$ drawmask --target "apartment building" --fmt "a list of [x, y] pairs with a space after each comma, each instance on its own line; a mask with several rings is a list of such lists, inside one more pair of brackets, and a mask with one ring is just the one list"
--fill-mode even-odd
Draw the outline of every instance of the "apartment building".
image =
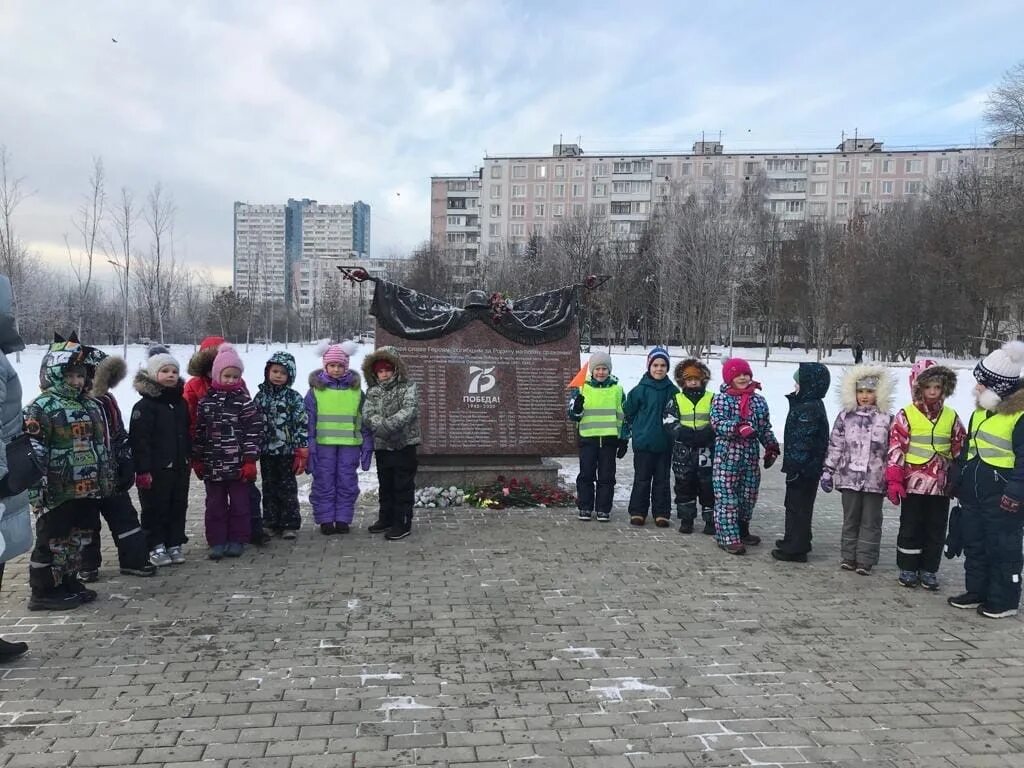
[[1003, 148], [996, 146], [888, 151], [874, 138], [844, 139], [832, 152], [727, 153], [720, 141], [696, 141], [691, 152], [660, 154], [616, 154], [586, 155], [577, 144], [555, 144], [550, 155], [517, 155], [486, 157], [477, 175], [431, 177], [431, 237], [435, 245], [450, 249], [454, 263], [470, 266], [471, 259], [502, 253], [505, 248], [523, 248], [532, 234], [548, 236], [568, 217], [589, 214], [607, 221], [612, 238], [634, 244], [647, 226], [653, 206], [674, 196], [708, 192], [717, 184], [726, 195], [738, 195], [763, 172], [767, 183], [766, 206], [792, 228], [808, 220], [846, 222], [855, 216], [881, 210], [899, 200], [927, 194], [929, 184], [968, 165], [991, 169]]
[[290, 199], [284, 204], [254, 204], [235, 202], [234, 207], [234, 290], [243, 295], [255, 297], [259, 301], [282, 301], [292, 309], [310, 305], [317, 280], [338, 264], [368, 259], [370, 255], [370, 206], [360, 201], [349, 204], [321, 204], [309, 198], [298, 200]]

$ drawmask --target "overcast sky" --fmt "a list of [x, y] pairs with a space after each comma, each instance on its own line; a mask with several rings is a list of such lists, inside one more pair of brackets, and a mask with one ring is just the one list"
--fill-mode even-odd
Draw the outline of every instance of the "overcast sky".
[[305, 196], [332, 203], [361, 199], [372, 206], [373, 255], [406, 252], [429, 236], [429, 175], [474, 170], [486, 153], [548, 152], [561, 133], [568, 142], [580, 136], [585, 150], [688, 150], [702, 130], [716, 139], [720, 130], [727, 150], [834, 147], [843, 130], [882, 139], [887, 146], [965, 144], [986, 140], [981, 115], [985, 94], [1009, 67], [1023, 57], [1024, 1], [858, 3], [784, 2], [491, 2], [283, 1], [207, 2], [3, 0], [0, 4], [0, 138], [33, 194], [19, 212], [18, 230], [31, 247], [58, 262], [95, 155], [103, 156], [112, 193], [125, 184], [140, 197], [159, 179], [177, 204], [176, 247], [180, 259], [214, 268], [216, 277], [230, 280], [233, 201], [278, 202]]

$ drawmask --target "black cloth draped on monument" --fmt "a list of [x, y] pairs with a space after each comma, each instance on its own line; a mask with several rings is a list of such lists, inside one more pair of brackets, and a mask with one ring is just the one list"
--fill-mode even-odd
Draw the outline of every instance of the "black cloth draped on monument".
[[422, 340], [440, 338], [463, 328], [478, 319], [488, 323], [501, 335], [522, 344], [537, 345], [564, 338], [572, 329], [578, 306], [578, 285], [568, 286], [513, 301], [511, 308], [499, 314], [491, 307], [458, 308], [435, 298], [388, 281], [377, 279], [370, 312], [385, 330], [400, 338]]

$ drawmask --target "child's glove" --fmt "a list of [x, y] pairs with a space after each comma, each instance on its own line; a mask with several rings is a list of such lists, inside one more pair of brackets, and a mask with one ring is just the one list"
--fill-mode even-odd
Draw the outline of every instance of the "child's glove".
[[898, 506], [906, 494], [903, 471], [900, 467], [894, 466], [889, 466], [886, 472], [887, 490], [887, 498], [893, 505]]
[[736, 430], [737, 435], [743, 438], [751, 438], [755, 436], [756, 432], [750, 424], [742, 422], [737, 425]]
[[195, 474], [198, 479], [203, 480], [205, 473], [205, 467], [203, 462], [197, 459], [193, 459], [191, 462], [192, 468]]
[[245, 482], [254, 482], [257, 478], [257, 469], [255, 461], [251, 460], [244, 461], [240, 472], [239, 479]]
[[779, 451], [777, 447], [773, 447], [765, 449], [764, 460], [763, 465], [765, 469], [768, 469], [775, 463], [779, 456]]
[[294, 455], [292, 468], [293, 474], [297, 476], [305, 473], [309, 454], [308, 448], [297, 448]]
[[620, 438], [618, 447], [616, 451], [616, 456], [618, 460], [624, 458], [628, 450], [628, 440], [621, 440]]
[[137, 488], [143, 490], [151, 490], [153, 482], [153, 477], [151, 473], [145, 472], [147, 473], [137, 473], [135, 476], [135, 483]]
[[1018, 514], [1020, 511], [1021, 502], [1018, 500], [1004, 494], [1001, 498], [1000, 503], [1000, 508], [1007, 513]]
[[371, 465], [371, 461], [373, 456], [373, 451], [369, 449], [364, 449], [361, 451], [360, 462], [361, 471], [368, 471]]
[[573, 416], [582, 416], [584, 409], [584, 405], [585, 399], [583, 393], [578, 393], [573, 399], [570, 410]]
[[832, 475], [826, 472], [827, 473], [822, 474], [819, 485], [821, 489], [824, 493], [831, 493], [834, 488], [834, 483]]

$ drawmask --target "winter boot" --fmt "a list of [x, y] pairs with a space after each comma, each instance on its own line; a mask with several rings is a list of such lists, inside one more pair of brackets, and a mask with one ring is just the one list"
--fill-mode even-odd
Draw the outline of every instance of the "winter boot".
[[807, 555], [804, 553], [788, 553], [778, 549], [772, 549], [771, 554], [772, 558], [779, 561], [788, 562], [792, 562], [807, 563]]
[[977, 613], [982, 616], [993, 619], [998, 619], [1012, 617], [1018, 615], [1018, 608], [1013, 608], [1000, 611], [987, 608], [984, 604], [977, 606]]
[[321, 534], [326, 536], [335, 534], [337, 531], [334, 523], [322, 523], [320, 526], [320, 530]]
[[761, 537], [751, 534], [749, 528], [749, 521], [740, 521], [739, 524], [740, 534], [740, 538], [744, 545], [749, 546], [758, 546], [761, 542]]
[[150, 577], [156, 575], [157, 567], [148, 562], [138, 567], [132, 567], [122, 566], [119, 572], [123, 575], [142, 577]]
[[983, 599], [975, 593], [970, 592], [966, 592], [947, 599], [947, 603], [954, 608], [963, 609], [976, 609], [984, 603]]
[[94, 583], [98, 581], [99, 577], [99, 573], [98, 569], [93, 569], [89, 570], [78, 570], [78, 578], [85, 583]]
[[706, 520], [704, 526], [703, 530], [703, 534], [714, 536], [716, 531], [714, 520], [713, 519], [709, 520]]
[[69, 575], [64, 576], [63, 586], [69, 593], [77, 595], [81, 603], [89, 603], [94, 601], [97, 597], [97, 592], [88, 588], [74, 575]]
[[580, 509], [578, 511], [577, 518], [582, 521], [590, 521], [592, 518], [592, 514], [590, 510]]
[[610, 512], [606, 511], [598, 511], [596, 514], [596, 520], [599, 522], [609, 522], [610, 518]]
[[182, 551], [181, 546], [172, 546], [167, 549], [167, 553], [171, 560], [172, 564], [176, 565], [185, 563], [186, 559]]
[[900, 584], [905, 587], [912, 588], [917, 588], [919, 581], [917, 572], [908, 570], [901, 570], [898, 579]]
[[241, 556], [244, 550], [244, 545], [239, 542], [229, 542], [225, 545], [224, 552], [225, 557], [236, 558]]
[[11, 642], [0, 639], [0, 663], [12, 660], [25, 653], [28, 649], [27, 643], [21, 642]]
[[855, 560], [843, 559], [840, 564], [841, 569], [844, 570], [851, 571], [856, 570], [857, 564]]
[[225, 551], [225, 545], [214, 545], [210, 547], [208, 556], [210, 560], [219, 561], [224, 557]]
[[921, 585], [925, 589], [931, 591], [937, 591], [939, 588], [939, 584], [936, 573], [932, 572], [920, 572], [919, 577]]
[[692, 501], [676, 504], [677, 516], [680, 521], [679, 533], [690, 534], [694, 531], [694, 522], [697, 512], [696, 501]]
[[28, 603], [28, 609], [32, 611], [60, 611], [78, 608], [82, 602], [77, 594], [70, 593], [63, 585], [44, 592], [33, 592], [30, 596]]
[[646, 516], [634, 515], [630, 515], [630, 524], [634, 526], [644, 526], [646, 520]]
[[172, 564], [172, 560], [165, 547], [163, 544], [158, 544], [150, 553], [149, 560], [152, 565], [159, 567], [167, 566]]
[[857, 564], [855, 570], [857, 574], [864, 576], [870, 575], [872, 570], [872, 566], [865, 564]]
[[348, 523], [340, 522], [336, 522], [334, 528], [335, 526], [335, 534], [348, 534], [350, 531], [350, 526]]
[[746, 549], [742, 542], [733, 542], [726, 544], [719, 544], [720, 548], [729, 553], [735, 555], [746, 555]]

